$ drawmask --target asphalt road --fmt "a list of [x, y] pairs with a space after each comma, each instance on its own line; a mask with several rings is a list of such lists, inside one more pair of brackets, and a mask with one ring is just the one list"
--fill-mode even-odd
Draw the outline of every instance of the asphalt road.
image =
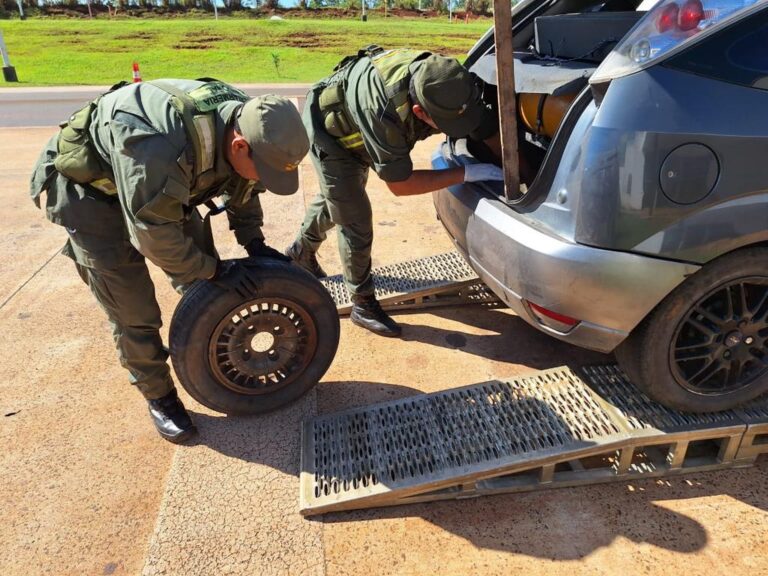
[[[51, 87], [29, 88], [0, 88], [0, 127], [33, 127], [54, 126], [67, 118], [73, 112], [108, 89], [108, 87]], [[309, 85], [305, 84], [252, 84], [238, 86], [252, 96], [270, 93], [278, 94], [287, 97], [300, 99], [299, 106], [300, 110]]]

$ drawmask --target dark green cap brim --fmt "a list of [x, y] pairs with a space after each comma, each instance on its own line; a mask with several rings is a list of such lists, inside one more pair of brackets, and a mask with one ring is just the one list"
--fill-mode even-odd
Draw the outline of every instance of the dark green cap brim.
[[279, 195], [292, 195], [298, 190], [299, 184], [299, 176], [298, 169], [288, 171], [278, 170], [268, 164], [254, 151], [251, 156], [258, 172], [261, 183], [270, 191]]
[[451, 118], [442, 118], [436, 114], [431, 114], [427, 106], [423, 106], [433, 120], [440, 131], [451, 137], [460, 138], [467, 136], [478, 128], [482, 122], [484, 113], [483, 108], [476, 104], [470, 104], [460, 116]]

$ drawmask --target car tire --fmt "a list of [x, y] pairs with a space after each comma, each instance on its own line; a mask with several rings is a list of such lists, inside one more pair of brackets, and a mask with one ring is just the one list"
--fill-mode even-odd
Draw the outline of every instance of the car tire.
[[713, 412], [733, 408], [768, 391], [768, 248], [748, 248], [718, 258], [705, 266], [670, 293], [615, 351], [619, 364], [632, 382], [653, 399], [671, 408], [694, 412]]
[[218, 282], [198, 281], [185, 293], [175, 311], [170, 328], [170, 352], [174, 369], [181, 384], [194, 399], [215, 411], [235, 415], [248, 415], [268, 412], [297, 399], [315, 386], [329, 368], [338, 347], [340, 328], [336, 305], [322, 284], [307, 272], [291, 264], [270, 259], [263, 259], [257, 262], [251, 261], [236, 274]]

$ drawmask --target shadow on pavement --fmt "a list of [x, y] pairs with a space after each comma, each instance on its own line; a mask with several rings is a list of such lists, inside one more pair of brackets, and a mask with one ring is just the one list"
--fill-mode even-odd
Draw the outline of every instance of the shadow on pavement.
[[290, 406], [267, 415], [246, 417], [240, 416], [214, 415], [203, 413], [192, 413], [192, 417], [198, 429], [198, 433], [193, 446], [205, 446], [223, 455], [251, 463], [264, 465], [287, 474], [298, 475], [299, 467], [300, 442], [302, 414], [308, 411], [301, 405], [307, 403], [307, 399], [301, 399]]
[[[383, 536], [380, 530], [356, 530], [360, 523], [378, 520], [403, 522], [410, 527], [422, 520], [471, 543], [477, 548], [558, 561], [582, 559], [620, 539], [684, 554], [693, 554], [706, 548], [719, 535], [709, 533], [697, 519], [699, 508], [704, 515], [708, 499], [724, 495], [758, 510], [768, 510], [768, 458], [763, 457], [756, 467], [658, 479], [645, 479], [477, 498], [325, 514], [314, 518], [340, 534], [355, 533], [357, 547], [365, 547]], [[316, 409], [310, 395], [279, 412], [257, 417], [232, 417], [195, 414], [201, 432], [198, 443], [231, 457], [269, 466], [288, 474], [299, 475], [301, 421], [314, 415], [394, 400], [422, 393], [417, 388], [367, 381], [321, 382], [316, 389]], [[480, 335], [408, 323], [413, 316], [401, 313], [397, 318], [404, 326], [404, 339], [455, 349], [497, 361], [526, 365], [537, 369], [611, 362], [613, 356], [582, 350], [538, 332], [519, 318], [502, 310], [467, 307], [432, 311], [436, 316], [489, 333]], [[739, 519], [724, 519], [724, 533], [733, 534]], [[421, 538], [433, 538], [436, 546], [441, 540], [439, 533], [421, 533]], [[638, 555], [653, 553], [648, 548], [638, 548]], [[694, 505], [685, 505], [688, 499], [699, 499]], [[383, 522], [382, 531], [392, 524]]]
[[409, 322], [409, 315], [403, 314], [395, 317], [403, 326], [402, 340], [414, 341], [457, 350], [492, 360], [522, 365], [538, 369], [545, 369], [572, 363], [580, 364], [607, 363], [613, 362], [612, 356], [579, 348], [556, 339], [535, 329], [519, 317], [504, 310], [485, 308], [479, 306], [439, 309], [431, 311], [432, 315], [492, 333], [479, 335], [466, 332], [449, 330]]
[[[706, 547], [711, 536], [696, 519], [678, 511], [686, 499], [699, 498], [705, 508], [707, 498], [724, 495], [761, 510], [768, 510], [768, 484], [764, 482], [768, 469], [768, 458], [763, 457], [756, 467], [660, 479], [643, 479], [572, 488], [545, 490], [523, 493], [325, 514], [310, 520], [330, 525], [350, 525], [349, 531], [358, 523], [379, 520], [412, 520], [419, 518], [467, 541], [479, 548], [554, 560], [575, 560], [584, 558], [621, 537], [639, 544], [645, 543], [674, 552], [692, 554]], [[200, 430], [197, 443], [230, 457], [271, 467], [287, 474], [299, 476], [301, 421], [314, 415], [314, 403], [310, 394], [294, 404], [265, 416], [231, 417], [198, 413], [193, 416]], [[317, 412], [321, 413], [405, 398], [422, 392], [411, 387], [364, 381], [321, 382], [317, 389]], [[362, 531], [359, 538], [382, 536], [378, 531]]]
[[422, 390], [407, 386], [365, 381], [335, 381], [331, 382], [322, 382], [318, 385], [317, 414], [326, 414], [379, 403], [392, 401], [424, 393]]
[[[221, 454], [249, 462], [261, 464], [298, 477], [300, 464], [301, 421], [315, 416], [315, 404], [311, 397], [316, 392], [310, 391], [306, 396], [283, 408], [265, 415], [251, 416], [229, 416], [222, 414], [209, 414], [190, 411], [199, 433], [194, 442], [193, 446], [205, 446]], [[418, 390], [404, 386], [361, 381], [321, 382], [317, 387], [317, 413], [335, 411], [397, 399], [422, 393]]]
[[[711, 538], [718, 539], [718, 534], [710, 535], [697, 520], [675, 510], [686, 499], [699, 498], [706, 509], [706, 498], [725, 495], [761, 510], [768, 510], [768, 490], [765, 486], [765, 476], [768, 471], [768, 458], [763, 457], [754, 468], [695, 474], [687, 477], [602, 484], [595, 487], [565, 488], [520, 494], [485, 496], [470, 500], [436, 502], [324, 515], [318, 520], [329, 525], [341, 523], [420, 518], [466, 540], [479, 548], [559, 561], [583, 559], [598, 550], [610, 546], [615, 539], [623, 538], [639, 544], [648, 544], [674, 552], [690, 554], [706, 548]], [[733, 527], [724, 527], [724, 533], [733, 533]]]

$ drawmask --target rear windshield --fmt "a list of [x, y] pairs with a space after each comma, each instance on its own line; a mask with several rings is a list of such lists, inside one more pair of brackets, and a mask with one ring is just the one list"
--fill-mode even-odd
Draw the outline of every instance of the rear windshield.
[[768, 90], [768, 8], [751, 17], [728, 28], [672, 58], [667, 64], [671, 67], [722, 80], [728, 82], [765, 90]]

